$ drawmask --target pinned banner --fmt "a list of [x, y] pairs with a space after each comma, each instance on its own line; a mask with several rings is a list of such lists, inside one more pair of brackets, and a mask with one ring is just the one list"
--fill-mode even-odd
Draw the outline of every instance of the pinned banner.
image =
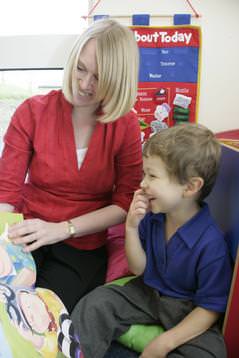
[[132, 22], [133, 26], [149, 26], [150, 19], [150, 15], [148, 14], [136, 14], [132, 16]]
[[174, 19], [173, 23], [175, 24], [173, 25], [190, 25], [191, 23], [191, 15], [189, 14], [175, 14], [173, 19]]
[[102, 19], [109, 18], [109, 15], [94, 15], [93, 18], [94, 22], [95, 21]]

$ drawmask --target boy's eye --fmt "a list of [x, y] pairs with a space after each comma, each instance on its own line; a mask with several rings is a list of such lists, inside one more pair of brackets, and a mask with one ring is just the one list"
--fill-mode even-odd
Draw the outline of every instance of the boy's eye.
[[142, 173], [142, 178], [148, 177], [149, 179], [153, 179], [157, 177], [153, 174], [147, 173], [142, 172], [144, 173]]

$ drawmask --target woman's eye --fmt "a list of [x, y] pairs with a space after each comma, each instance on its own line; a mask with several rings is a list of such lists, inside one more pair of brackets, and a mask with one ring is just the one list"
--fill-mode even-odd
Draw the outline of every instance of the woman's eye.
[[84, 68], [78, 65], [77, 68], [78, 71], [84, 71]]

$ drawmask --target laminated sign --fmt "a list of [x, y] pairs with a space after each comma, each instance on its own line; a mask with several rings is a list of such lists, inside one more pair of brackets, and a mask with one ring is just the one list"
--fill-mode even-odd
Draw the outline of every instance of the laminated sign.
[[201, 32], [199, 27], [188, 26], [155, 27], [141, 26], [132, 26], [139, 48], [140, 54], [140, 63], [139, 80], [137, 100], [134, 108], [137, 113], [139, 119], [142, 132], [142, 142], [151, 135], [169, 126], [184, 122], [197, 122], [197, 110], [199, 86], [199, 72]]

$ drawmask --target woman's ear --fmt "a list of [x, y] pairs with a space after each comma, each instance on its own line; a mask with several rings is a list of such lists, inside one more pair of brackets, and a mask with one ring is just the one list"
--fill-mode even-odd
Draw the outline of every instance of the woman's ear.
[[204, 180], [200, 177], [191, 177], [185, 187], [184, 193], [184, 197], [190, 197], [196, 194], [200, 191], [204, 184]]

